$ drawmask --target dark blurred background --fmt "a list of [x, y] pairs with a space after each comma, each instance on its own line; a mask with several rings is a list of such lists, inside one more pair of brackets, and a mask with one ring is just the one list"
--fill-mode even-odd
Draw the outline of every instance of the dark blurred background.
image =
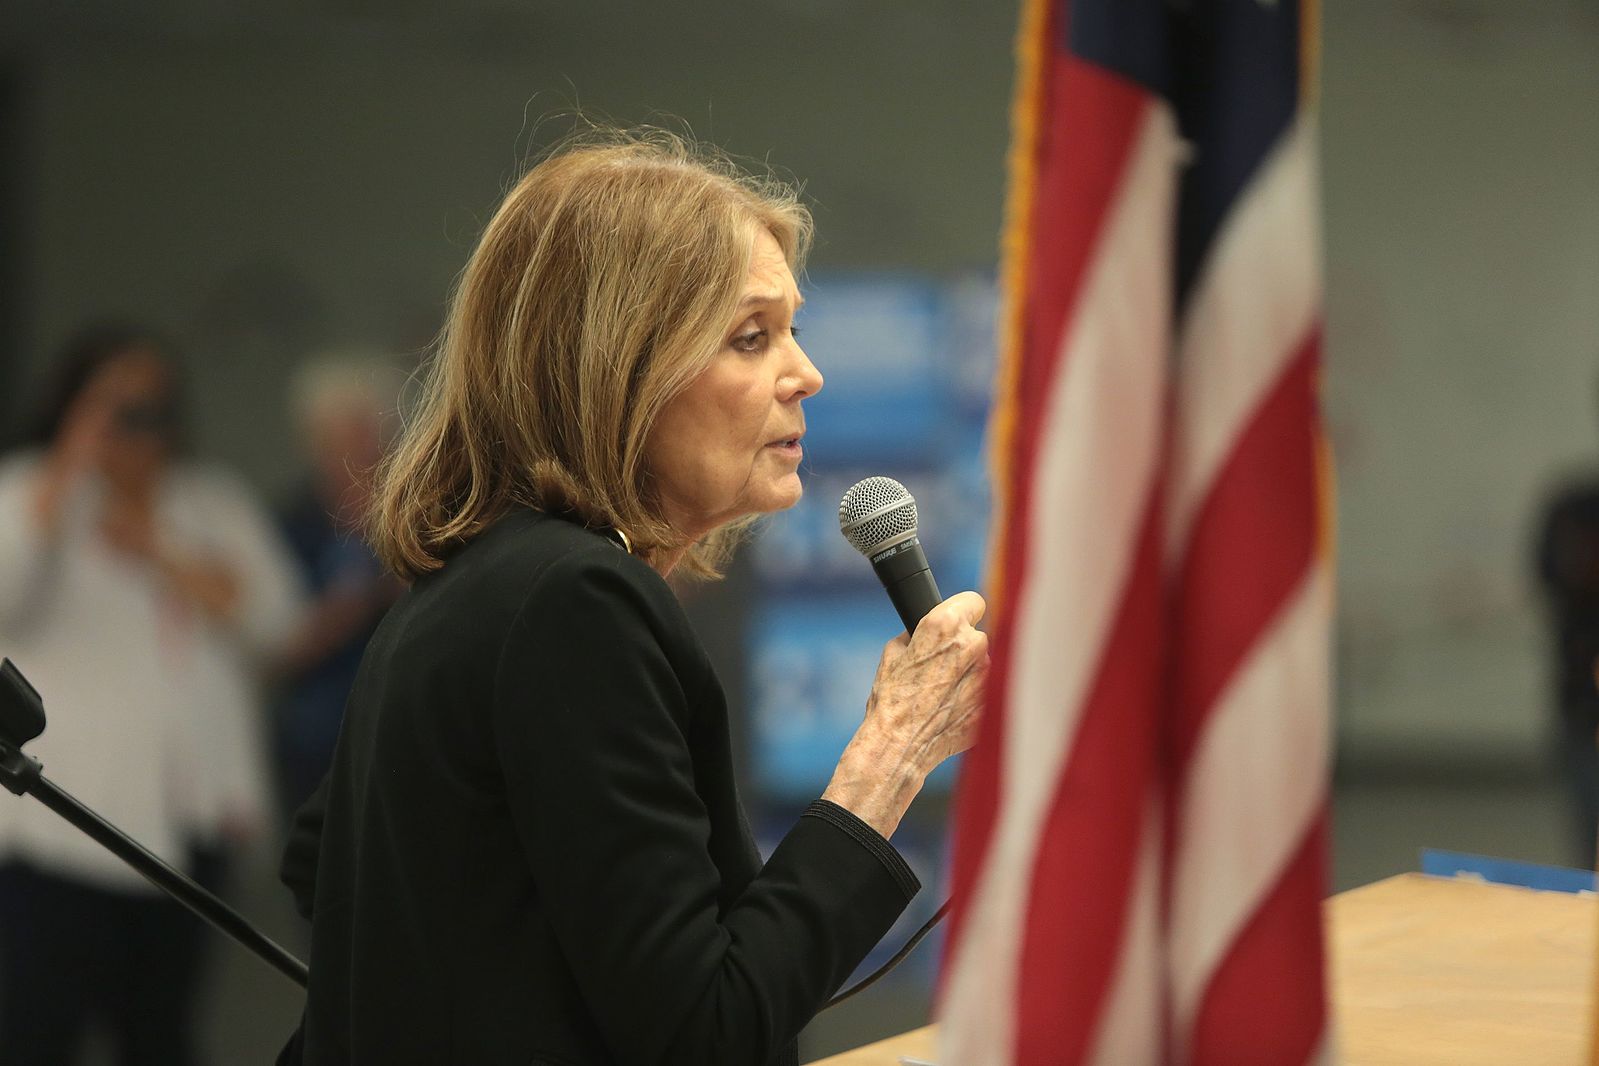
[[[689, 593], [691, 608], [741, 704], [748, 795], [762, 835], [775, 836], [832, 769], [826, 747], [866, 690], [850, 688], [896, 628], [865, 567], [840, 563], [827, 512], [855, 472], [897, 474], [935, 510], [945, 592], [975, 579], [985, 514], [980, 447], [1012, 76], [1013, 5], [946, 0], [874, 5], [818, 0], [671, 5], [625, 0], [578, 3], [144, 0], [10, 0], [0, 8], [0, 387], [13, 420], [30, 407], [51, 354], [82, 321], [112, 313], [150, 323], [174, 340], [190, 364], [196, 443], [274, 503], [302, 476], [290, 395], [297, 367], [329, 350], [376, 351], [407, 371], [425, 349], [481, 223], [529, 156], [572, 127], [571, 110], [623, 124], [653, 122], [692, 133], [801, 180], [820, 232], [810, 268], [810, 354], [830, 380], [817, 414], [807, 511], [777, 518], [724, 584]], [[1556, 750], [1551, 612], [1535, 559], [1550, 501], [1599, 469], [1599, 3], [1583, 0], [1329, 0], [1324, 9], [1322, 109], [1328, 333], [1326, 405], [1338, 462], [1340, 518], [1335, 889], [1412, 869], [1423, 844], [1565, 864], [1586, 862]], [[229, 944], [216, 943], [204, 991], [202, 1045], [217, 1063], [268, 1062], [298, 1010], [292, 986]], [[802, 1047], [809, 1058], [923, 1023], [927, 1016], [936, 941], [881, 988], [814, 1022]], [[229, 893], [238, 906], [299, 951], [305, 935], [274, 879], [275, 843], [264, 840], [242, 858]], [[915, 808], [902, 841], [923, 875], [926, 912], [942, 889], [944, 793], [935, 788]], [[896, 392], [907, 379], [939, 383], [928, 394]]]

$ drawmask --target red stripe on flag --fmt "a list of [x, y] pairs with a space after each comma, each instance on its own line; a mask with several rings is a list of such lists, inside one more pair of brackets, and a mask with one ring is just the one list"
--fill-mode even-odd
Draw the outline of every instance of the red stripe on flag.
[[[1149, 97], [1136, 86], [1052, 49], [1044, 79], [1035, 184], [1036, 190], [1026, 282], [1025, 313], [1013, 403], [1017, 415], [1009, 465], [1010, 483], [1000, 495], [1009, 502], [1002, 534], [1003, 569], [998, 612], [990, 621], [993, 663], [985, 712], [974, 749], [964, 757], [954, 822], [953, 907], [948, 944], [958, 945], [979, 873], [987, 857], [997, 812], [1015, 615], [1030, 544], [1033, 486], [1045, 411], [1062, 363], [1062, 340], [1102, 225], [1119, 187]], [[1052, 41], [1065, 39], [1058, 10], [1048, 29]]]
[[[1302, 585], [1319, 549], [1320, 519], [1317, 381], [1321, 334], [1318, 324], [1307, 335], [1249, 421], [1201, 507], [1179, 572], [1172, 653], [1175, 665], [1170, 727], [1173, 791], [1168, 798], [1169, 826], [1181, 826], [1195, 751], [1225, 688]], [[1324, 884], [1324, 812], [1307, 827], [1275, 887], [1252, 905], [1247, 921], [1212, 975], [1187, 1045], [1191, 1066], [1251, 1066], [1255, 1063], [1302, 1063], [1321, 1041], [1325, 1018], [1320, 925]], [[1323, 714], [1325, 708], [1284, 706], [1282, 714]], [[1203, 839], [1182, 841], [1186, 848], [1205, 848]], [[1175, 840], [1168, 838], [1168, 877]], [[1322, 773], [1320, 762], [1306, 772]]]
[[1179, 574], [1174, 632], [1182, 634], [1172, 650], [1177, 671], [1171, 745], [1180, 783], [1213, 705], [1274, 618], [1301, 584], [1316, 554], [1318, 539], [1318, 495], [1316, 374], [1319, 363], [1320, 327], [1308, 335], [1248, 424], [1197, 514]]
[[1155, 788], [1156, 725], [1160, 718], [1163, 566], [1160, 485], [1152, 487], [1126, 586], [1097, 677], [1089, 693], [1067, 767], [1058, 784], [1041, 833], [1030, 889], [1018, 984], [1016, 1064], [1044, 1066], [1079, 1062], [1088, 1051], [1107, 991], [1115, 978], [1149, 800]]
[[1300, 845], [1269, 895], [1264, 899], [1214, 975], [1206, 991], [1190, 1042], [1190, 1066], [1278, 1066], [1307, 1063], [1323, 1038], [1326, 1020], [1321, 922], [1326, 880], [1325, 864], [1327, 825], [1325, 812], [1308, 827]]

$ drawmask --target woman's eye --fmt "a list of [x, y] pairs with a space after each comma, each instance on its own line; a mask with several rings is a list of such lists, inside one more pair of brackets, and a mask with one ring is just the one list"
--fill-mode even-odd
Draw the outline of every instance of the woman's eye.
[[767, 337], [768, 333], [764, 328], [735, 336], [732, 341], [732, 345], [737, 351], [752, 352], [758, 350], [761, 342]]

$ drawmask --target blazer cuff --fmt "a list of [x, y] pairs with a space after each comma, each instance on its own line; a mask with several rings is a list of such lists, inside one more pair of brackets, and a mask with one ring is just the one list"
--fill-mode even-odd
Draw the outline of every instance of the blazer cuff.
[[904, 859], [882, 835], [846, 808], [826, 799], [816, 799], [801, 816], [818, 818], [840, 829], [869, 851], [883, 864], [907, 899], [915, 896], [921, 888], [921, 883]]

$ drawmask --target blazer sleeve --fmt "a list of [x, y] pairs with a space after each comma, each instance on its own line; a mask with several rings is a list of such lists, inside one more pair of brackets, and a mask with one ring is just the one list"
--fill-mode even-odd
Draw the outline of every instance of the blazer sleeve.
[[761, 1064], [792, 1040], [898, 917], [920, 885], [885, 840], [841, 808], [819, 802], [799, 820], [746, 891], [723, 911], [719, 905], [720, 876], [708, 850], [710, 817], [695, 789], [690, 739], [695, 681], [678, 677], [660, 640], [662, 611], [638, 575], [625, 572], [638, 561], [608, 551], [564, 559], [540, 580], [516, 619], [497, 668], [493, 726], [517, 830], [531, 864], [534, 881], [581, 992], [618, 1064]]

